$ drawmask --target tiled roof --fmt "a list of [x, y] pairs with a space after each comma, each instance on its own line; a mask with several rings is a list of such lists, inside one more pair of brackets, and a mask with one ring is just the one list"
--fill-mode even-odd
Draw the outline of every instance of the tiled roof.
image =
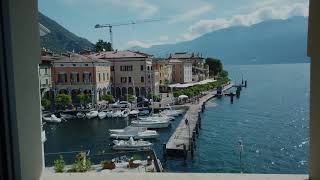
[[94, 63], [92, 62], [101, 63], [110, 63], [109, 61], [103, 60], [96, 58], [90, 57], [92, 56], [87, 56], [74, 53], [70, 53], [70, 54], [63, 55], [58, 58], [59, 59], [54, 60], [55, 63]]
[[93, 54], [90, 55], [90, 57], [101, 59], [108, 59], [125, 58], [147, 58], [153, 56], [151, 55], [140, 52], [126, 51], [107, 51], [105, 52], [101, 52]]
[[177, 59], [171, 59], [170, 58], [169, 63], [182, 63], [182, 61]]

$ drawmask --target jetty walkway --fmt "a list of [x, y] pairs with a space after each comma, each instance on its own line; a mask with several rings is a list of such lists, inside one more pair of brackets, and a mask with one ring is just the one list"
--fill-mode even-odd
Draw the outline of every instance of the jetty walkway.
[[[194, 104], [188, 103], [183, 106], [189, 106], [189, 108], [178, 126], [175, 131], [170, 138], [166, 145], [164, 143], [164, 156], [169, 157], [182, 157], [187, 158], [189, 151], [193, 157], [193, 151], [195, 144], [195, 138], [199, 133], [199, 129], [201, 129], [201, 118], [200, 113], [204, 110], [206, 102], [217, 95], [217, 91], [213, 90], [208, 92], [207, 94], [200, 98], [198, 103]], [[233, 84], [229, 84], [223, 87], [223, 92], [233, 87]]]

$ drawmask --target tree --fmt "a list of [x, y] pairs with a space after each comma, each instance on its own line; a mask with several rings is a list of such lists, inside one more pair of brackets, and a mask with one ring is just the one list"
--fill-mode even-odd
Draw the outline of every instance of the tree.
[[44, 97], [41, 101], [41, 105], [46, 109], [50, 107], [51, 103], [50, 100], [49, 100], [45, 98]]
[[56, 105], [61, 106], [59, 107], [65, 108], [66, 106], [71, 104], [72, 100], [71, 96], [66, 94], [60, 94], [56, 96], [55, 101]]
[[112, 46], [110, 42], [106, 42], [100, 39], [99, 39], [97, 43], [96, 41], [95, 48], [97, 52], [106, 51], [113, 51]]
[[76, 96], [76, 97], [78, 101], [82, 104], [86, 104], [91, 102], [91, 95], [89, 94], [81, 93]]
[[213, 58], [207, 58], [206, 61], [206, 65], [210, 66], [209, 67], [209, 75], [211, 76], [215, 76], [221, 73], [223, 69], [223, 64], [222, 66], [221, 60]]
[[135, 102], [136, 101], [136, 97], [132, 95], [127, 95], [129, 96], [125, 98], [131, 103]]
[[222, 70], [222, 72], [220, 74], [221, 77], [224, 78], [228, 77], [228, 71], [224, 70]]
[[102, 98], [104, 100], [110, 103], [116, 102], [115, 101], [115, 100], [113, 96], [109, 94], [105, 94], [107, 95], [103, 95]]

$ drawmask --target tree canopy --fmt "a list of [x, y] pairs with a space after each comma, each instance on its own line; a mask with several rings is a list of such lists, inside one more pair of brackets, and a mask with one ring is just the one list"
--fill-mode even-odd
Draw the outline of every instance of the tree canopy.
[[106, 51], [113, 51], [112, 46], [110, 42], [106, 42], [100, 39], [99, 39], [97, 43], [96, 41], [95, 48], [97, 52]]
[[214, 58], [207, 58], [206, 61], [206, 65], [210, 66], [209, 67], [209, 75], [211, 76], [215, 76], [219, 74], [223, 71], [223, 65], [221, 61], [221, 60]]
[[62, 107], [65, 108], [66, 106], [71, 104], [72, 100], [71, 96], [66, 94], [60, 94], [56, 96], [55, 101], [55, 102], [57, 105]]

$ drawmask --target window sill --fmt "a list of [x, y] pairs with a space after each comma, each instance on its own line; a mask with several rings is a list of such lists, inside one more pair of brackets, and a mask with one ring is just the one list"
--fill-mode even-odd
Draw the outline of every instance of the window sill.
[[179, 179], [184, 180], [192, 180], [196, 179], [207, 180], [262, 180], [308, 180], [308, 175], [283, 174], [236, 174], [214, 173], [117, 173], [110, 174], [94, 173], [65, 173], [61, 174], [57, 173], [55, 174], [49, 173], [45, 173], [42, 178], [42, 180], [85, 180], [89, 179], [94, 180], [106, 180], [104, 179], [121, 180], [126, 179], [130, 177], [131, 180], [144, 180], [142, 179], [149, 180], [149, 179], [156, 180], [164, 180], [162, 179], [171, 180], [175, 180]]

